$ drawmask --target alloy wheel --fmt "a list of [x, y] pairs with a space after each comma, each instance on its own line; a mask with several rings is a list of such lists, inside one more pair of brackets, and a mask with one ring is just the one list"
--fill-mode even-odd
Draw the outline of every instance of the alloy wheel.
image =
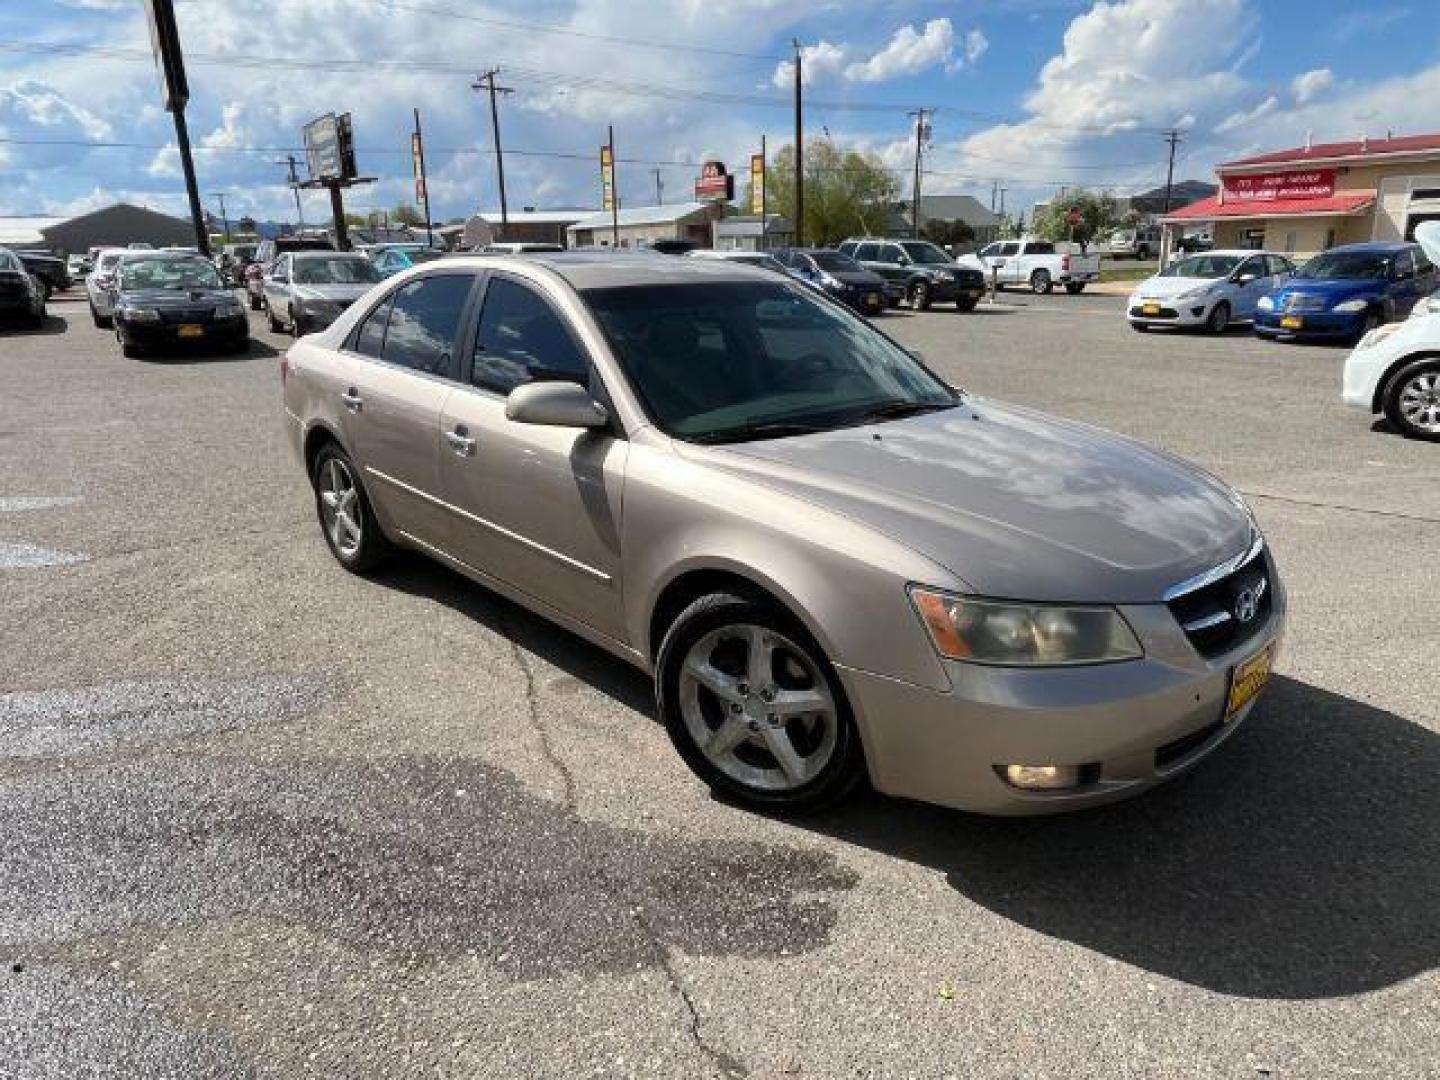
[[1440, 371], [1419, 371], [1401, 386], [1398, 396], [1399, 412], [1406, 422], [1418, 430], [1431, 434], [1440, 435]]
[[818, 777], [836, 751], [840, 720], [838, 709], [824, 675], [805, 649], [781, 633], [753, 623], [723, 626], [704, 635], [687, 652], [679, 675], [679, 704], [683, 721], [694, 744], [721, 773], [748, 788], [776, 792], [796, 790]]
[[360, 549], [363, 538], [363, 514], [355, 481], [347, 464], [337, 457], [329, 457], [321, 468], [318, 484], [323, 524], [335, 550], [345, 558], [353, 558]]

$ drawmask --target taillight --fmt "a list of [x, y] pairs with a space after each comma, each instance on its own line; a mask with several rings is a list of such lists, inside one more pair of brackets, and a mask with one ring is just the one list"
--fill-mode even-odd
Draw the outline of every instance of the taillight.
[[1062, 272], [1068, 272], [1071, 268], [1071, 257], [1068, 253], [1062, 256], [1061, 267]]

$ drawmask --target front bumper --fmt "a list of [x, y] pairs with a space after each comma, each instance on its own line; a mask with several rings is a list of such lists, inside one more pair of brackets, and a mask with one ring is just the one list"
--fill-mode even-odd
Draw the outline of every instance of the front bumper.
[[934, 278], [930, 280], [931, 297], [932, 301], [949, 302], [964, 299], [979, 299], [986, 289], [983, 280]]
[[[142, 322], [116, 318], [115, 327], [122, 344], [145, 349], [181, 347], [205, 348], [220, 345], [236, 346], [249, 338], [249, 319], [243, 314], [189, 324]], [[183, 330], [184, 326], [199, 327], [199, 333]]]
[[[1177, 298], [1132, 298], [1127, 305], [1127, 318], [1133, 324], [1152, 326], [1172, 326], [1195, 327], [1204, 325], [1212, 304], [1210, 298], [1180, 303]], [[1147, 305], [1155, 310], [1146, 312]]]
[[1342, 402], [1348, 406], [1363, 409], [1368, 412], [1378, 412], [1377, 395], [1380, 381], [1395, 359], [1392, 350], [1382, 344], [1365, 349], [1356, 348], [1348, 357], [1343, 369], [1342, 382]]
[[[1278, 311], [1257, 311], [1253, 328], [1259, 336], [1280, 339], [1344, 339], [1358, 337], [1363, 330], [1366, 316], [1364, 312], [1344, 312], [1333, 310], [1321, 311], [1286, 312]], [[1298, 320], [1299, 325], [1286, 325], [1286, 320]]]
[[[1145, 659], [1111, 665], [1030, 670], [945, 663], [953, 688], [949, 694], [845, 666], [838, 669], [861, 731], [872, 783], [884, 793], [976, 812], [1001, 815], [1037, 815], [1075, 810], [1130, 797], [1188, 770], [1223, 743], [1251, 713], [1253, 701], [1224, 722], [1233, 668], [1265, 647], [1278, 651], [1285, 624], [1285, 598], [1277, 576], [1272, 576], [1272, 605], [1266, 623], [1240, 646], [1208, 660], [1198, 654], [1164, 604], [1120, 608], [1147, 648]], [[1048, 792], [1023, 790], [1010, 786], [996, 769], [1008, 764], [1084, 766], [1084, 782], [1075, 788]]]

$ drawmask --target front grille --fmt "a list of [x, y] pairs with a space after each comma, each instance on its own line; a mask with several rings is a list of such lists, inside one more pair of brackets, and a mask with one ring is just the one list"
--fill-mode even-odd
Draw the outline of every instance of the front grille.
[[1292, 293], [1285, 297], [1283, 309], [1286, 312], [1313, 312], [1327, 310], [1328, 302], [1324, 297], [1299, 293]]
[[160, 312], [162, 321], [167, 324], [186, 324], [203, 323], [211, 321], [213, 308], [209, 307], [181, 309], [165, 309]]
[[[1168, 601], [1168, 607], [1197, 651], [1206, 658], [1217, 656], [1243, 643], [1255, 635], [1267, 622], [1273, 603], [1273, 581], [1268, 561], [1262, 548], [1240, 567], [1224, 577]], [[1242, 616], [1254, 608], [1248, 620]]]

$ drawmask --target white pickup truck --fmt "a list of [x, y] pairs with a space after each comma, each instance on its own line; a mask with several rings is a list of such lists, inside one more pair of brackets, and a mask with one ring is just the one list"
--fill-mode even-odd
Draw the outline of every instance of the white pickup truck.
[[1023, 284], [1036, 293], [1047, 294], [1057, 285], [1063, 285], [1071, 295], [1081, 293], [1087, 284], [1100, 280], [1100, 254], [1085, 255], [1067, 249], [1072, 245], [1060, 245], [1036, 238], [994, 242], [977, 253], [961, 257], [957, 262], [979, 268], [984, 273], [988, 282], [994, 277], [999, 287]]

